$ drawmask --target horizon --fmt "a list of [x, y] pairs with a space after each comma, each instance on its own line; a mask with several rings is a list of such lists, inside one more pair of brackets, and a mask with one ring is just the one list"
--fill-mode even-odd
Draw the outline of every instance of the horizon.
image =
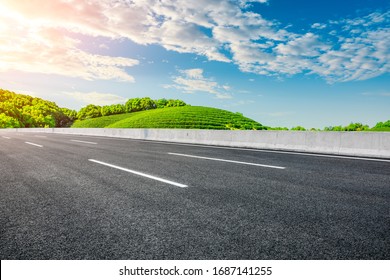
[[389, 119], [390, 92], [389, 73], [390, 41], [390, 4], [385, 1], [315, 1], [300, 0], [292, 2], [281, 0], [233, 1], [201, 1], [193, 2], [169, 0], [162, 3], [154, 0], [114, 1], [46, 1], [42, 0], [22, 1], [0, 0], [0, 53], [2, 57], [0, 64], [0, 88], [53, 101], [62, 107], [78, 110], [88, 104], [107, 105], [126, 102], [130, 98], [140, 97], [180, 99], [191, 105], [213, 107], [240, 113], [266, 126], [320, 128], [359, 122], [371, 126]]

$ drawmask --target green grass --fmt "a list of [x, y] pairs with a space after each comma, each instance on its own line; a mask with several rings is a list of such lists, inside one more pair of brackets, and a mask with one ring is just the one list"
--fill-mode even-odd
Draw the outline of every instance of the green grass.
[[130, 114], [124, 114], [107, 116], [96, 118], [88, 119], [80, 121], [76, 121], [72, 126], [72, 128], [103, 128], [111, 124], [119, 121], [129, 117], [130, 115], [134, 115], [129, 113]]
[[378, 132], [390, 132], [390, 127], [383, 127], [381, 128], [373, 128], [369, 129], [369, 131]]
[[214, 129], [221, 130], [240, 129], [255, 130], [266, 129], [261, 124], [239, 114], [219, 109], [195, 106], [185, 106], [183, 107], [173, 107], [161, 109], [157, 109], [133, 113], [123, 114], [90, 119], [75, 122], [72, 127], [77, 128], [163, 128], [192, 129]]

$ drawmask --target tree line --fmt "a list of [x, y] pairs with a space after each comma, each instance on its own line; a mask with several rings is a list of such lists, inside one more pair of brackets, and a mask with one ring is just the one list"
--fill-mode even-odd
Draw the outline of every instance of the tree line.
[[70, 127], [76, 119], [77, 111], [65, 108], [61, 108], [56, 105], [56, 103], [26, 95], [18, 94], [6, 90], [0, 89], [0, 128], [16, 128], [25, 127], [29, 128], [36, 127]]
[[385, 122], [378, 122], [375, 126], [371, 127], [367, 125], [360, 123], [350, 123], [349, 125], [345, 126], [340, 125], [338, 126], [330, 126], [326, 127], [322, 130], [321, 129], [313, 128], [307, 129], [301, 126], [291, 127], [293, 128], [289, 129], [286, 127], [267, 127], [268, 130], [282, 130], [301, 131], [390, 131], [390, 120], [389, 120]]
[[129, 99], [125, 104], [117, 104], [101, 106], [90, 104], [80, 109], [77, 115], [77, 119], [82, 120], [86, 119], [112, 115], [119, 114], [130, 113], [160, 108], [173, 107], [188, 106], [184, 101], [171, 99], [168, 100], [164, 98], [162, 99], [154, 100], [149, 97], [144, 97], [142, 98], [133, 98]]
[[129, 113], [160, 108], [184, 106], [188, 105], [183, 100], [165, 99], [152, 100], [150, 97], [128, 99], [125, 104], [117, 104], [101, 106], [90, 104], [82, 108], [78, 111], [65, 108], [60, 108], [56, 103], [27, 95], [19, 94], [6, 90], [0, 89], [0, 128], [9, 128], [60, 127], [70, 127], [76, 120], [80, 120], [118, 114]]

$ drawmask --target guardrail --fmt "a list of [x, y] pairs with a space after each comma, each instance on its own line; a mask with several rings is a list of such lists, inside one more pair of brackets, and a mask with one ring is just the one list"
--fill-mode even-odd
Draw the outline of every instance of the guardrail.
[[211, 145], [248, 148], [267, 149], [330, 154], [384, 158], [390, 158], [390, 133], [386, 132], [323, 132], [301, 131], [242, 131], [169, 129], [116, 129], [94, 128], [20, 128], [18, 129], [9, 129], [20, 132], [32, 132], [55, 133], [112, 137], [183, 143]]

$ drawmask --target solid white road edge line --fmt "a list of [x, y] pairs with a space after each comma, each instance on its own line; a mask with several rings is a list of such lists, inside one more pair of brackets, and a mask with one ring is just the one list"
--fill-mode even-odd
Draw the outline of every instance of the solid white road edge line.
[[186, 157], [202, 159], [217, 161], [233, 163], [248, 165], [263, 167], [279, 169], [285, 169], [285, 167], [269, 165], [260, 164], [245, 162], [230, 160], [221, 159], [215, 158], [205, 157], [192, 155], [175, 153], [169, 153], [167, 154], [173, 155]]
[[97, 143], [95, 142], [84, 141], [78, 140], [71, 140], [69, 141], [76, 142], [83, 143], [97, 145]]
[[137, 175], [141, 176], [158, 181], [173, 185], [179, 187], [184, 188], [189, 186], [182, 184], [178, 183], [168, 180], [164, 179], [154, 176], [144, 173], [136, 171], [118, 166], [100, 161], [92, 159], [88, 159], [89, 161], [103, 165], [113, 168], [121, 170], [127, 172]]
[[27, 144], [39, 147], [43, 148], [42, 147], [44, 146], [41, 145], [29, 142], [24, 142]]
[[8, 139], [12, 139], [10, 137], [2, 136], [2, 138]]

